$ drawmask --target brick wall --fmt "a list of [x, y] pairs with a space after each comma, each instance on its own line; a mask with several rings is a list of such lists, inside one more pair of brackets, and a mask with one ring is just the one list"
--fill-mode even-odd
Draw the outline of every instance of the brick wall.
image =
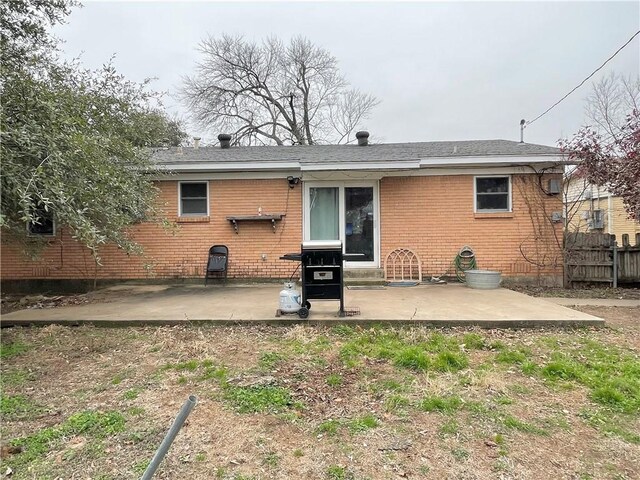
[[[177, 221], [179, 228], [174, 235], [153, 224], [140, 224], [133, 229], [133, 236], [144, 248], [144, 257], [128, 256], [113, 246], [106, 246], [100, 250], [102, 266], [97, 269], [97, 278], [170, 278], [203, 277], [209, 247], [217, 243], [229, 246], [229, 277], [288, 277], [296, 266], [295, 262], [279, 260], [281, 254], [299, 251], [301, 239], [301, 185], [291, 190], [284, 178], [269, 180], [212, 180], [209, 185], [210, 217], [178, 219], [178, 181], [160, 182], [161, 191], [159, 200], [163, 205], [168, 219]], [[14, 246], [2, 244], [2, 280], [35, 278], [62, 279], [94, 278], [96, 268], [89, 250], [81, 246], [71, 238], [68, 229], [61, 227], [40, 259], [29, 260]], [[277, 223], [275, 234], [270, 221], [240, 223], [238, 235], [226, 217], [236, 215], [256, 215], [260, 206], [263, 213], [286, 213], [285, 218]], [[266, 253], [266, 262], [260, 257]]]
[[[561, 196], [546, 196], [538, 189], [538, 177], [534, 175], [512, 175], [512, 213], [494, 213], [474, 214], [474, 176], [451, 176], [395, 177], [383, 178], [380, 183], [381, 211], [381, 251], [382, 261], [395, 248], [410, 248], [421, 258], [423, 277], [451, 272], [451, 263], [462, 246], [469, 245], [474, 250], [479, 268], [501, 271], [505, 275], [535, 276], [539, 273], [543, 275], [562, 275], [561, 256], [554, 234], [561, 238], [562, 223], [552, 224], [544, 217], [554, 211], [562, 211]], [[531, 261], [542, 265], [539, 269]], [[521, 249], [529, 259], [524, 259]]]
[[[145, 256], [128, 256], [112, 246], [101, 248], [102, 266], [96, 268], [89, 250], [79, 245], [70, 237], [68, 229], [61, 227], [40, 259], [30, 261], [15, 247], [2, 241], [2, 280], [35, 279], [67, 279], [98, 278], [111, 279], [203, 277], [208, 249], [212, 244], [226, 244], [230, 251], [229, 276], [283, 278], [290, 275], [297, 263], [278, 260], [282, 254], [299, 251], [302, 233], [302, 189], [300, 185], [291, 190], [284, 179], [267, 180], [210, 180], [210, 218], [177, 219], [177, 181], [161, 182], [160, 202], [165, 205], [167, 217], [178, 222], [179, 228], [175, 235], [153, 224], [138, 225], [133, 230], [134, 238], [145, 247]], [[469, 245], [474, 249], [480, 268], [500, 270], [505, 275], [534, 276], [539, 273], [545, 275], [562, 275], [559, 253], [553, 234], [561, 235], [561, 224], [552, 227], [544, 217], [554, 211], [561, 211], [561, 198], [542, 196], [537, 188], [538, 177], [534, 175], [513, 175], [513, 214], [474, 214], [473, 176], [386, 177], [380, 181], [381, 241], [382, 263], [391, 250], [400, 247], [411, 248], [421, 257], [424, 276], [444, 274], [462, 245]], [[275, 234], [270, 222], [241, 222], [237, 235], [226, 216], [256, 214], [259, 206], [264, 213], [286, 213], [286, 217], [277, 224]], [[521, 251], [542, 266], [538, 268], [524, 259]], [[266, 253], [266, 262], [260, 258]]]

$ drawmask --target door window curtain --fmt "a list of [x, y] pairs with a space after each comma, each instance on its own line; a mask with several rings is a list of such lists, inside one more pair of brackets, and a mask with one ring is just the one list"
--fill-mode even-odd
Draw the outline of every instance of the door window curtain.
[[335, 187], [328, 188], [325, 187], [321, 188], [310, 188], [310, 240], [339, 240], [339, 189]]

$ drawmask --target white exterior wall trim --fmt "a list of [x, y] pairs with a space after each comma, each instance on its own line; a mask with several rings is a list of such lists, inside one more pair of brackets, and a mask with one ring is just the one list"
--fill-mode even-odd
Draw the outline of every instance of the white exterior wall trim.
[[[289, 176], [300, 177], [303, 181], [348, 180], [378, 180], [384, 177], [462, 175], [490, 175], [533, 174], [534, 172], [531, 168], [523, 166], [491, 166], [487, 167], [474, 167], [440, 168], [436, 167], [416, 169], [383, 170], [331, 171], [326, 170], [318, 171], [308, 171], [302, 172], [294, 170], [270, 171], [246, 171], [226, 172], [222, 171], [200, 172], [181, 172], [170, 174], [152, 176], [153, 180], [169, 181], [184, 180], [225, 180], [242, 179], [246, 180], [257, 179], [285, 179]], [[546, 170], [546, 174], [562, 174], [562, 167]], [[537, 165], [538, 169], [546, 165]], [[547, 167], [553, 167], [550, 163]]]
[[358, 171], [362, 170], [389, 171], [419, 169], [432, 167], [451, 168], [469, 167], [474, 168], [494, 166], [516, 167], [526, 165], [537, 165], [542, 164], [557, 165], [566, 163], [561, 156], [553, 155], [521, 156], [503, 156], [489, 157], [431, 157], [422, 159], [389, 161], [312, 163], [295, 161], [249, 162], [182, 162], [158, 164], [160, 170], [171, 172], [260, 172], [289, 170], [298, 171], [332, 171], [341, 170]]

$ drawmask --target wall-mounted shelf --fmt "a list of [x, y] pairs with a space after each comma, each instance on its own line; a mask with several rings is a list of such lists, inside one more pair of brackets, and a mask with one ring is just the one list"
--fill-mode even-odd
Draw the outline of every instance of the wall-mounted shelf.
[[276, 222], [281, 221], [285, 214], [279, 213], [274, 214], [258, 215], [245, 215], [227, 216], [226, 219], [231, 222], [237, 235], [239, 233], [239, 229], [238, 224], [241, 222], [260, 222], [267, 221], [271, 222], [274, 234], [276, 230]]

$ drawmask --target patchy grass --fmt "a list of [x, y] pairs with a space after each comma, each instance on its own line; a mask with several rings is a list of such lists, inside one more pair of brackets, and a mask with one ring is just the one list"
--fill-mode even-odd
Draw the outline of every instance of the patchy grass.
[[500, 363], [511, 364], [522, 364], [527, 360], [530, 353], [523, 349], [511, 349], [505, 348], [500, 351], [496, 356], [496, 361]]
[[350, 325], [331, 327], [199, 327], [189, 326], [107, 329], [52, 327], [3, 330], [3, 348], [23, 344], [1, 362], [3, 442], [23, 445], [24, 451], [0, 459], [0, 472], [12, 467], [14, 480], [37, 478], [139, 478], [185, 398], [192, 393], [200, 399], [161, 467], [165, 478], [219, 478], [224, 480], [287, 477], [365, 479], [432, 476], [495, 478], [577, 478], [587, 473], [593, 478], [631, 478], [640, 459], [640, 413], [638, 406], [640, 327], [630, 320], [620, 329], [499, 330], [362, 327]]
[[355, 418], [347, 422], [347, 426], [352, 433], [361, 433], [379, 426], [379, 422], [377, 418], [371, 414], [367, 414], [361, 417]]
[[22, 354], [29, 350], [30, 346], [20, 341], [9, 343], [0, 343], [0, 359], [8, 359], [14, 356]]
[[459, 462], [463, 462], [467, 460], [469, 458], [470, 454], [466, 449], [462, 448], [455, 448], [451, 450], [451, 453], [455, 460]]
[[438, 353], [434, 363], [436, 370], [443, 372], [456, 372], [467, 367], [469, 363], [468, 358], [464, 353], [452, 351], [443, 351]]
[[259, 364], [261, 368], [267, 370], [271, 370], [275, 368], [278, 364], [284, 360], [284, 356], [277, 352], [263, 352], [260, 357]]
[[302, 403], [294, 401], [290, 393], [287, 389], [276, 386], [256, 386], [242, 387], [227, 385], [224, 389], [223, 399], [238, 413], [253, 413], [262, 412], [277, 413], [285, 411], [289, 409], [298, 409], [302, 408]]
[[410, 389], [409, 383], [413, 380], [409, 377], [402, 380], [397, 379], [399, 378], [387, 378], [377, 379], [367, 385], [367, 389], [371, 394], [382, 397], [392, 393], [407, 393]]
[[319, 434], [336, 435], [341, 425], [341, 421], [333, 419], [329, 419], [320, 423], [316, 430]]
[[424, 411], [431, 412], [452, 413], [459, 409], [462, 405], [462, 401], [460, 397], [454, 395], [450, 396], [428, 396], [424, 398], [420, 404], [420, 408]]
[[340, 349], [340, 355], [347, 366], [356, 366], [365, 358], [372, 358], [389, 360], [396, 366], [420, 372], [435, 370], [443, 372], [454, 372], [466, 368], [468, 364], [467, 354], [461, 349], [460, 344], [456, 338], [450, 338], [438, 332], [433, 333], [426, 338], [406, 338], [393, 330], [376, 329], [353, 337]]
[[264, 455], [263, 460], [263, 464], [268, 467], [273, 468], [274, 468], [278, 467], [280, 460], [279, 456], [274, 452], [268, 452]]
[[161, 367], [160, 372], [169, 372], [167, 371], [179, 372], [180, 374], [177, 378], [178, 384], [185, 384], [190, 381], [201, 381], [214, 380], [221, 381], [226, 379], [228, 371], [226, 367], [217, 365], [213, 360], [209, 359], [200, 360], [196, 359], [192, 359], [174, 363], [167, 363]]
[[487, 343], [486, 345], [486, 340], [483, 336], [472, 332], [464, 334], [462, 338], [462, 342], [466, 349], [473, 350], [480, 350], [488, 348]]
[[640, 432], [636, 431], [632, 431], [629, 427], [633, 424], [634, 419], [628, 416], [616, 414], [606, 409], [592, 410], [585, 409], [580, 412], [579, 416], [584, 419], [587, 423], [600, 431], [607, 436], [615, 436], [620, 438], [629, 443], [640, 445]]
[[403, 414], [410, 405], [410, 400], [405, 396], [397, 394], [393, 394], [385, 399], [384, 404], [385, 411], [389, 413]]
[[637, 356], [626, 352], [622, 352], [619, 348], [590, 339], [586, 339], [572, 344], [561, 351], [552, 352], [550, 359], [540, 370], [540, 375], [551, 382], [565, 381], [573, 382], [586, 386], [590, 391], [590, 398], [595, 402], [624, 413], [640, 413], [640, 363]]
[[534, 425], [521, 420], [511, 415], [506, 415], [502, 420], [502, 424], [507, 428], [522, 431], [520, 432], [530, 433], [538, 435], [548, 435], [548, 433], [545, 429], [538, 427]]
[[168, 363], [163, 366], [163, 370], [187, 371], [192, 372], [196, 371], [206, 360], [201, 362], [201, 361], [194, 359], [184, 361], [175, 363]]
[[111, 411], [104, 412], [86, 411], [72, 415], [63, 423], [56, 426], [44, 428], [33, 434], [13, 440], [10, 445], [23, 447], [23, 452], [16, 455], [7, 463], [16, 467], [27, 464], [47, 454], [54, 444], [66, 437], [82, 434], [97, 438], [103, 438], [117, 434], [125, 429], [125, 419], [119, 412]]
[[441, 437], [454, 436], [459, 434], [460, 428], [459, 424], [456, 420], [452, 418], [448, 418], [439, 427], [438, 431]]
[[326, 472], [326, 478], [330, 480], [354, 480], [356, 476], [346, 468], [341, 466], [335, 465], [331, 465]]
[[18, 395], [7, 395], [9, 396], [1, 395], [0, 398], [0, 414], [7, 419], [28, 419], [44, 411], [44, 409], [31, 401], [25, 396], [20, 394]]
[[139, 397], [140, 390], [136, 388], [132, 388], [124, 392], [123, 397], [126, 400], [134, 400]]
[[430, 369], [432, 365], [432, 360], [423, 349], [417, 346], [409, 346], [401, 349], [393, 355], [395, 365], [405, 368], [418, 371], [426, 371]]
[[340, 430], [344, 428], [352, 434], [362, 433], [379, 426], [379, 421], [373, 414], [366, 414], [362, 416], [350, 419], [331, 419], [321, 422], [316, 429], [317, 434], [332, 436], [337, 435]]
[[326, 380], [326, 384], [332, 387], [337, 387], [341, 386], [343, 382], [343, 378], [341, 375], [337, 374], [331, 374], [327, 376]]
[[20, 387], [29, 382], [36, 380], [36, 375], [32, 372], [25, 368], [17, 368], [19, 369], [14, 369], [3, 372], [0, 378], [0, 387], [4, 386], [11, 387]]

